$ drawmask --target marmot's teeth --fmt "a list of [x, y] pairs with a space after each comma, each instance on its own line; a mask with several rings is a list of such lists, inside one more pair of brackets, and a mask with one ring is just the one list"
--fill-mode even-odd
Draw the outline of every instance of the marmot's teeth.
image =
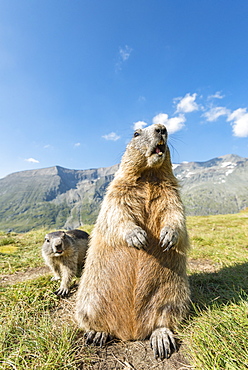
[[164, 145], [164, 141], [162, 140], [157, 144], [160, 145]]
[[159, 152], [158, 154], [159, 156], [163, 155], [163, 152]]

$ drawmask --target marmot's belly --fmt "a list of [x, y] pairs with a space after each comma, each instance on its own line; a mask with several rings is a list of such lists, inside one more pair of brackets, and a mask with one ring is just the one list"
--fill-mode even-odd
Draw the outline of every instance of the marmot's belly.
[[[94, 321], [100, 323], [99, 327], [91, 328], [97, 330], [106, 331], [123, 340], [138, 339], [144, 339], [151, 334], [155, 327], [157, 318], [166, 302], [166, 290], [168, 290], [166, 282], [166, 276], [169, 272], [153, 257], [145, 252], [130, 248], [126, 250], [116, 251], [110, 256], [104, 268], [99, 271], [98, 282], [102, 282], [94, 289], [97, 289], [98, 298]], [[97, 294], [92, 291], [92, 294]]]

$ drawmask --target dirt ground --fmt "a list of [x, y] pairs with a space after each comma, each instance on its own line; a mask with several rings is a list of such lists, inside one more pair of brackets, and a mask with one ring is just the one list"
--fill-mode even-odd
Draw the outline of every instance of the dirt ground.
[[[84, 347], [84, 343], [83, 334], [79, 339], [80, 346], [77, 356], [79, 360], [78, 370], [149, 370], [153, 369], [162, 370], [182, 370], [193, 369], [186, 357], [187, 350], [183, 344], [178, 345], [178, 351], [172, 355], [170, 359], [162, 361], [154, 359], [153, 353], [148, 340], [144, 341], [123, 342], [117, 341], [110, 343], [103, 348]], [[0, 285], [4, 286], [11, 285], [38, 277], [49, 273], [48, 267], [42, 266], [43, 267], [31, 268], [23, 272], [18, 272], [11, 275], [0, 275]], [[75, 284], [68, 298], [60, 300], [60, 304], [54, 313], [55, 317], [58, 317], [58, 326], [66, 319], [76, 326], [74, 319], [75, 294], [78, 287]], [[214, 272], [218, 270], [219, 266], [206, 259], [189, 260], [189, 267], [191, 271]], [[80, 362], [81, 357], [84, 361]]]
[[[4, 286], [16, 284], [16, 283], [34, 279], [38, 277], [46, 274], [49, 273], [49, 268], [46, 266], [42, 266], [40, 267], [34, 268], [30, 268], [25, 271], [17, 272], [13, 274], [5, 275], [4, 274], [0, 274], [0, 285]], [[221, 266], [216, 263], [214, 265], [211, 260], [206, 259], [190, 259], [189, 262], [189, 269], [194, 272], [216, 272], [219, 268]]]
[[116, 343], [111, 344], [100, 350], [96, 350], [95, 354], [91, 358], [90, 364], [84, 363], [79, 366], [79, 369], [96, 370], [100, 369], [103, 370], [116, 370], [114, 369], [123, 370], [146, 370], [150, 369], [165, 370], [180, 370], [193, 369], [182, 354], [180, 348], [177, 353], [173, 354], [170, 359], [162, 361], [154, 359], [152, 351], [150, 347], [149, 341], [136, 342]]
[[16, 284], [16, 283], [34, 279], [38, 277], [48, 273], [50, 269], [46, 266], [42, 266], [40, 267], [34, 268], [30, 268], [25, 271], [16, 272], [16, 273], [8, 275], [0, 274], [0, 285], [4, 286]]

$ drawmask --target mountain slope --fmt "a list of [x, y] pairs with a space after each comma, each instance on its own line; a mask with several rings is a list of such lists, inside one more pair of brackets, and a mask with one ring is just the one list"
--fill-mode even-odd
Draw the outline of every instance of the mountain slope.
[[235, 213], [248, 206], [248, 159], [233, 155], [226, 155], [206, 162], [199, 162], [183, 163], [179, 165], [174, 165], [174, 173], [182, 184], [182, 197], [188, 214], [193, 215], [201, 215]]
[[[96, 219], [103, 196], [118, 167], [117, 165], [111, 167], [85, 170], [71, 170], [57, 166], [45, 169], [26, 171], [11, 174], [0, 180], [0, 230], [6, 230], [11, 229], [18, 232], [23, 232], [35, 228], [45, 227], [54, 228], [74, 228], [86, 223], [94, 223]], [[174, 172], [181, 185], [181, 191], [187, 214], [194, 215], [200, 215], [234, 213], [248, 206], [248, 159], [233, 155], [227, 155], [204, 162], [194, 162], [177, 164], [173, 164]]]
[[57, 166], [44, 169], [18, 172], [7, 176], [0, 180], [0, 229], [4, 230], [12, 229], [19, 232], [29, 231], [32, 228], [45, 227], [60, 228], [64, 227], [73, 228], [78, 226], [83, 223], [93, 223], [96, 218], [101, 200], [107, 186], [112, 179], [115, 172], [118, 166], [116, 165], [109, 168], [103, 168], [87, 170], [73, 170], [67, 169]]

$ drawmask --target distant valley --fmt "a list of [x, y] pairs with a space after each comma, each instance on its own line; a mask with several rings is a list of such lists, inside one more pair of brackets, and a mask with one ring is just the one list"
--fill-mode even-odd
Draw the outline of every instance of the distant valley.
[[[6, 231], [11, 230], [18, 232], [25, 232], [31, 229], [44, 227], [52, 229], [57, 228], [63, 228], [68, 229], [77, 227], [81, 225], [94, 223], [98, 214], [100, 205], [108, 185], [113, 178], [119, 166], [115, 165], [110, 167], [85, 170], [72, 170], [57, 166], [49, 168], [19, 172], [11, 174], [0, 180], [0, 230]], [[202, 215], [236, 213], [248, 206], [248, 158], [244, 158], [231, 154], [209, 160], [205, 162], [194, 162], [173, 164], [174, 173], [181, 185], [181, 192], [187, 215]]]

